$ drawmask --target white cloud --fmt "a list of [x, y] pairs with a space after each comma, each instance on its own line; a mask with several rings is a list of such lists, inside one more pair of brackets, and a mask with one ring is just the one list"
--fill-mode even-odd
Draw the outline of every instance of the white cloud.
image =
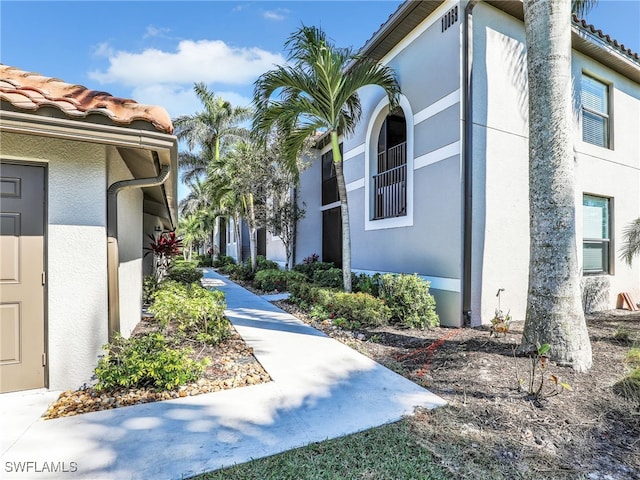
[[[138, 87], [134, 88], [131, 93], [131, 97], [141, 104], [153, 105], [157, 105], [161, 106], [167, 110], [172, 118], [185, 114], [192, 114], [202, 110], [202, 105], [196, 96], [193, 90], [193, 85], [185, 86], [173, 84], [157, 84]], [[213, 90], [216, 96], [220, 96], [235, 106], [250, 106], [251, 99], [239, 93], [231, 91], [219, 91]]]
[[[147, 49], [140, 53], [122, 51], [110, 52], [109, 59], [110, 65], [106, 71], [94, 71], [89, 73], [90, 78], [101, 83], [118, 83], [136, 87], [168, 83], [178, 84], [202, 81], [206, 83], [217, 82], [231, 84], [251, 84], [259, 75], [272, 68], [276, 64], [282, 64], [286, 61], [281, 54], [271, 52], [258, 48], [244, 48], [232, 47], [219, 40], [202, 40], [198, 41], [184, 40], [179, 43], [176, 51], [168, 52], [157, 49]], [[99, 50], [105, 53], [109, 52], [106, 45]]]
[[279, 21], [284, 20], [290, 12], [290, 10], [281, 8], [277, 8], [279, 9], [264, 11], [262, 15], [265, 19]]
[[148, 25], [150, 26], [147, 26], [146, 31], [143, 37], [145, 39], [153, 37], [166, 37], [167, 34], [172, 30], [168, 29], [170, 28], [156, 27], [152, 25]]
[[111, 47], [108, 42], [103, 42], [96, 45], [93, 49], [93, 53], [95, 56], [104, 57], [111, 57], [115, 53]]

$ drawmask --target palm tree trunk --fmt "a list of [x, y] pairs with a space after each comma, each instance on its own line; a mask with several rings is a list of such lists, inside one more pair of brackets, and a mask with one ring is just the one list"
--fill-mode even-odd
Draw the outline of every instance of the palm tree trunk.
[[351, 278], [351, 253], [350, 230], [348, 203], [346, 185], [344, 177], [342, 158], [340, 151], [337, 131], [331, 131], [331, 139], [332, 143], [333, 159], [336, 171], [336, 177], [341, 208], [342, 230], [342, 264], [344, 289], [347, 293], [352, 291]]
[[237, 264], [242, 264], [242, 245], [241, 240], [240, 215], [236, 207], [233, 213], [236, 246]]
[[257, 267], [257, 233], [255, 213], [253, 194], [247, 194], [247, 202], [248, 218], [250, 238], [249, 237], [250, 245], [251, 268], [254, 273]]
[[580, 280], [576, 248], [575, 207], [576, 202], [571, 113], [571, 55], [570, 0], [525, 0], [524, 4], [529, 92], [529, 166], [530, 248], [529, 285], [526, 318], [521, 349], [528, 352], [538, 344], [551, 344], [550, 357], [561, 364], [572, 366], [575, 370], [584, 371], [592, 366], [592, 353], [581, 302]]

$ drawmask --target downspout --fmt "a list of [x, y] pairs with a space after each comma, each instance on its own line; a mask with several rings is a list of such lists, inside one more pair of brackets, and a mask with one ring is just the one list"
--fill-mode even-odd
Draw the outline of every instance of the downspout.
[[[119, 289], [118, 276], [119, 259], [118, 242], [117, 215], [117, 195], [121, 190], [131, 188], [153, 187], [163, 184], [167, 179], [171, 170], [170, 165], [166, 165], [161, 168], [160, 174], [156, 177], [135, 179], [119, 181], [112, 184], [107, 191], [107, 266], [108, 288], [108, 337], [110, 342], [115, 334], [120, 331]], [[153, 152], [154, 160], [159, 163], [157, 152]]]
[[471, 326], [472, 313], [471, 309], [472, 267], [472, 184], [473, 177], [472, 164], [473, 103], [472, 72], [473, 50], [473, 36], [472, 11], [479, 0], [470, 0], [465, 8], [465, 18], [463, 48], [464, 74], [463, 80], [464, 114], [465, 121], [463, 142], [464, 152], [463, 175], [464, 181], [463, 246], [463, 274], [462, 297], [463, 304], [462, 313], [464, 326]]

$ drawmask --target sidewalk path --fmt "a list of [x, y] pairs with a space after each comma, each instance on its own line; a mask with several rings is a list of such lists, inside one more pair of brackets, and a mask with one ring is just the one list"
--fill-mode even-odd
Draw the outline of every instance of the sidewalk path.
[[[177, 479], [266, 456], [315, 442], [356, 432], [398, 420], [404, 415], [411, 414], [415, 406], [436, 407], [445, 403], [442, 399], [309, 326], [211, 270], [206, 270], [204, 283], [221, 289], [226, 293], [228, 317], [273, 379], [270, 383], [166, 401], [121, 408], [46, 421], [39, 418], [55, 392], [39, 391], [0, 395], [0, 432], [2, 439], [0, 455], [0, 478], [165, 479]], [[19, 462], [33, 462], [21, 466], [30, 473], [15, 473]]]

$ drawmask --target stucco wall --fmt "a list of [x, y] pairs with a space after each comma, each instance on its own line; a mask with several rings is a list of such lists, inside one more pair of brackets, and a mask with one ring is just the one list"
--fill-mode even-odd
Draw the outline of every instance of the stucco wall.
[[[528, 108], [524, 30], [522, 23], [498, 10], [480, 2], [473, 11], [473, 232], [472, 297], [473, 324], [486, 323], [492, 318], [498, 305], [496, 295], [499, 288], [505, 289], [501, 296], [501, 308], [517, 319], [524, 319], [526, 310], [529, 253], [528, 160]], [[610, 70], [574, 51], [573, 55], [574, 97], [575, 111], [574, 133], [576, 157], [576, 222], [578, 259], [582, 263], [582, 193], [614, 197], [614, 221], [613, 248], [618, 250], [623, 226], [640, 215], [639, 182], [640, 144], [638, 138], [640, 110], [639, 95], [640, 87]], [[612, 83], [614, 150], [605, 149], [582, 142], [579, 108], [580, 74], [584, 69]], [[605, 276], [611, 285], [606, 307], [614, 309], [617, 292], [629, 291], [635, 299], [639, 297], [640, 271], [637, 261], [632, 270], [618, 260], [616, 255], [614, 274]]]
[[[120, 327], [123, 336], [128, 337], [140, 320], [142, 296], [142, 251], [143, 245], [142, 232], [142, 208], [143, 194], [141, 188], [128, 188], [120, 191], [117, 198], [118, 247], [120, 264], [118, 273], [119, 279]], [[109, 147], [107, 151], [107, 172], [108, 186], [117, 181], [133, 179], [132, 175], [116, 149]]]
[[47, 284], [48, 368], [51, 389], [77, 388], [90, 379], [102, 346], [107, 340], [106, 212], [106, 179], [105, 146], [24, 135], [2, 133], [0, 140], [2, 156], [25, 161], [47, 162], [48, 185], [47, 268], [48, 280]]
[[[407, 216], [372, 221], [372, 177], [375, 172], [377, 140], [381, 124], [388, 112], [388, 106], [381, 88], [367, 87], [360, 90], [362, 117], [353, 134], [343, 139], [344, 171], [348, 193], [352, 248], [352, 268], [356, 270], [407, 273], [418, 273], [431, 281], [443, 325], [459, 325], [461, 320], [460, 288], [462, 241], [462, 206], [460, 141], [461, 123], [460, 100], [460, 21], [444, 33], [441, 28], [440, 17], [455, 2], [448, 2], [420, 25], [381, 61], [396, 71], [403, 95], [400, 104], [407, 123], [408, 209]], [[301, 177], [300, 200], [305, 202], [307, 213], [298, 230], [297, 261], [313, 253], [322, 253], [322, 210], [328, 207], [321, 207], [321, 174], [320, 153]]]

